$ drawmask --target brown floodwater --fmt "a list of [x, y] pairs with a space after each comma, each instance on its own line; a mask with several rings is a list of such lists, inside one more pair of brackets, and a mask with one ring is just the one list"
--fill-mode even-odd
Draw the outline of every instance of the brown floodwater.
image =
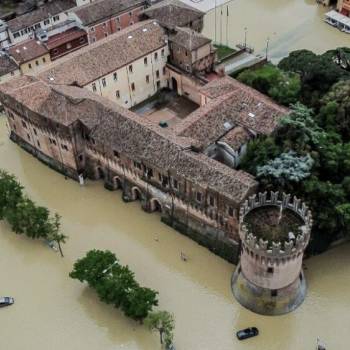
[[[245, 32], [244, 28], [247, 28], [247, 44], [254, 47], [256, 52], [265, 55], [268, 37], [269, 39], [268, 57], [274, 61], [278, 61], [292, 51], [298, 49], [308, 49], [319, 53], [342, 46], [350, 46], [350, 35], [342, 32], [324, 22], [324, 13], [331, 9], [316, 4], [316, 0], [233, 0], [222, 6], [222, 17], [220, 6], [216, 11], [216, 41], [233, 47], [238, 43], [244, 43]], [[215, 40], [215, 10], [210, 10], [205, 17], [203, 34]], [[229, 14], [227, 18], [227, 5]]]
[[[142, 326], [126, 318], [117, 310], [100, 302], [92, 290], [79, 282], [68, 277], [74, 261], [91, 249], [109, 249], [117, 255], [122, 263], [130, 266], [141, 283], [159, 291], [160, 308], [174, 312], [176, 320], [176, 350], [314, 350], [317, 335], [328, 344], [330, 349], [348, 350], [350, 342], [350, 245], [344, 245], [307, 261], [306, 275], [309, 285], [309, 292], [303, 305], [293, 313], [278, 317], [266, 317], [257, 315], [241, 307], [234, 299], [231, 292], [230, 281], [234, 266], [226, 262], [172, 229], [161, 223], [158, 215], [144, 213], [137, 202], [126, 204], [121, 200], [121, 191], [111, 192], [104, 189], [100, 182], [89, 182], [83, 187], [53, 171], [8, 140], [5, 119], [0, 118], [0, 166], [15, 174], [35, 201], [62, 215], [62, 230], [70, 237], [64, 248], [65, 255], [63, 259], [43, 243], [13, 234], [5, 223], [0, 222], [0, 269], [1, 281], [0, 294], [15, 297], [15, 305], [0, 310], [0, 349], [7, 350], [102, 350], [156, 350], [160, 349], [157, 334], [152, 334]], [[257, 326], [262, 334], [258, 337], [240, 343], [235, 337], [233, 332], [249, 326]], [[181, 250], [190, 258], [186, 263], [179, 258]]]

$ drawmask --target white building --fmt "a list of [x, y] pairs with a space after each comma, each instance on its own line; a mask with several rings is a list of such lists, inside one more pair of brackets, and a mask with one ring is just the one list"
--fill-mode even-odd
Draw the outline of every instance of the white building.
[[167, 38], [163, 29], [154, 21], [139, 22], [139, 23], [99, 41], [63, 58], [40, 73], [39, 77], [51, 84], [57, 84], [74, 85], [87, 88], [97, 94], [117, 103], [125, 108], [129, 108], [141, 102], [155, 94], [160, 89], [168, 85], [166, 65], [169, 52]]

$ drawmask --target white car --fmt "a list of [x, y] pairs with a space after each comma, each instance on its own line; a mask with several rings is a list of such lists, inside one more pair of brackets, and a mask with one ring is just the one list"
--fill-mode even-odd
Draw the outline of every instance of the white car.
[[8, 306], [13, 304], [14, 302], [14, 298], [10, 297], [0, 297], [0, 307]]

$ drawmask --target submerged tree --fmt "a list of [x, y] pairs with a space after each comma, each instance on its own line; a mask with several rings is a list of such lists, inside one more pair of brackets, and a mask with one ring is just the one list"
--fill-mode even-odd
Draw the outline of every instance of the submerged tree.
[[170, 313], [166, 311], [160, 311], [154, 312], [149, 314], [145, 321], [146, 326], [151, 330], [154, 331], [154, 330], [159, 332], [161, 344], [165, 344], [168, 349], [173, 343], [175, 323], [174, 316]]
[[7, 173], [6, 171], [0, 170], [0, 220], [4, 219], [5, 213], [16, 208], [17, 204], [22, 200], [23, 194], [22, 192], [23, 188], [17, 180], [14, 175]]

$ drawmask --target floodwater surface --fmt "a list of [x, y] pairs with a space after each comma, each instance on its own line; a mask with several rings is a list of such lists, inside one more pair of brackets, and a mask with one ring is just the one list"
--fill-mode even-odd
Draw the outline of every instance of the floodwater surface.
[[[245, 41], [245, 27], [246, 29], [246, 41], [248, 45], [254, 47], [256, 52], [266, 56], [267, 39], [269, 38], [268, 51], [268, 58], [277, 62], [291, 51], [299, 49], [308, 49], [318, 53], [322, 53], [328, 50], [343, 46], [350, 46], [350, 34], [344, 33], [324, 22], [324, 14], [331, 10], [321, 5], [317, 5], [316, 0], [233, 0], [216, 9], [216, 22], [215, 18], [215, 10], [209, 11], [205, 17], [203, 34], [220, 43], [228, 44], [233, 47], [237, 44]], [[216, 34], [215, 31], [215, 21], [216, 23]]]
[[[61, 257], [42, 242], [34, 241], [12, 233], [4, 222], [0, 222], [0, 270], [1, 280], [0, 295], [15, 297], [15, 305], [0, 310], [0, 350], [160, 350], [159, 338], [140, 325], [128, 319], [111, 306], [101, 303], [91, 289], [68, 276], [74, 262], [91, 249], [108, 249], [115, 253], [122, 263], [130, 266], [140, 283], [159, 291], [160, 308], [173, 312], [176, 319], [176, 350], [314, 350], [317, 336], [326, 342], [331, 350], [348, 350], [350, 342], [350, 245], [345, 245], [307, 261], [306, 277], [309, 284], [309, 292], [303, 305], [293, 313], [278, 317], [266, 317], [257, 315], [243, 308], [234, 300], [230, 286], [230, 279], [235, 267], [179, 233], [161, 223], [159, 215], [143, 213], [138, 202], [126, 204], [121, 200], [121, 191], [111, 192], [105, 190], [100, 182], [89, 182], [83, 187], [55, 172], [9, 141], [4, 118], [0, 118], [0, 166], [15, 174], [35, 201], [62, 215], [62, 229], [70, 238], [63, 248], [66, 257]], [[257, 337], [240, 343], [235, 336], [236, 330], [256, 325], [262, 333]], [[179, 257], [182, 250], [190, 259], [184, 263]]]

